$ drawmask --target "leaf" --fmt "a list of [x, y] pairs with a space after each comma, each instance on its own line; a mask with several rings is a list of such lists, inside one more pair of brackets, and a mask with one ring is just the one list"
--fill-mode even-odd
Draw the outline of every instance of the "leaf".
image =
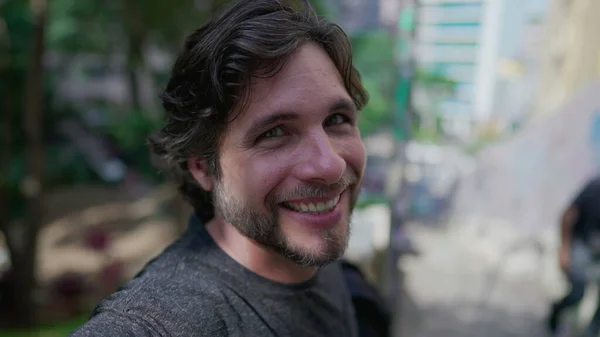
[[359, 120], [359, 128], [364, 135], [369, 134], [375, 131], [381, 125], [385, 122], [391, 119], [392, 113], [392, 105], [393, 103], [389, 97], [384, 96], [376, 80], [372, 78], [363, 78], [363, 85], [370, 95], [370, 100], [361, 113]]

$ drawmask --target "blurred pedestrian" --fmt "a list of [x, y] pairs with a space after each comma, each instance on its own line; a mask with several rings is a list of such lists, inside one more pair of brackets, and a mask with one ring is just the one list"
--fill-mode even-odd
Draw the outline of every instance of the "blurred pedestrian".
[[[566, 296], [552, 306], [549, 321], [550, 329], [555, 335], [560, 324], [561, 317], [565, 310], [579, 304], [583, 297], [587, 285], [591, 280], [599, 283], [600, 279], [590, 279], [591, 275], [587, 272], [595, 265], [600, 265], [600, 177], [596, 177], [587, 183], [587, 184], [563, 214], [561, 220], [561, 237], [559, 255], [559, 265], [569, 280], [570, 290]], [[599, 305], [586, 331], [586, 336], [596, 337], [600, 331], [600, 298]]]

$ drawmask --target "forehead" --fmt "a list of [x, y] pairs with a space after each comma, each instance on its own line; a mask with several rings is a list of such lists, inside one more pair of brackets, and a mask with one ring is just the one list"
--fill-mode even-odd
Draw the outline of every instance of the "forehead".
[[253, 80], [250, 87], [250, 95], [247, 107], [231, 124], [244, 125], [259, 117], [263, 117], [275, 112], [293, 112], [302, 115], [313, 113], [320, 113], [330, 109], [331, 105], [343, 99], [351, 101], [350, 97], [346, 90], [341, 76], [335, 65], [326, 52], [315, 43], [305, 43], [289, 56], [281, 70], [274, 76], [267, 78]]

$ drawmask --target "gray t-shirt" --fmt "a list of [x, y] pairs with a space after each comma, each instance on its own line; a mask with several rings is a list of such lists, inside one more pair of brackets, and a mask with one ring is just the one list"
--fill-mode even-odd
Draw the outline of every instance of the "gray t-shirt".
[[278, 283], [262, 277], [245, 268], [232, 259], [217, 246], [198, 219], [193, 216], [188, 230], [182, 237], [151, 262], [132, 280], [99, 304], [88, 322], [69, 336], [75, 337], [94, 336], [112, 337], [205, 336], [215, 337], [226, 336], [257, 336], [264, 337], [285, 336], [312, 337], [316, 336], [357, 337], [357, 328], [350, 296], [343, 279], [340, 265], [335, 263], [323, 268], [310, 280], [300, 284], [291, 285]]

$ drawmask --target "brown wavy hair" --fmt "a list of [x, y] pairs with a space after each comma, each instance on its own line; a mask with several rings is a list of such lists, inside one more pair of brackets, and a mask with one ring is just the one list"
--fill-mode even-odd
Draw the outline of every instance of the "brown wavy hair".
[[174, 178], [184, 196], [202, 219], [209, 219], [215, 214], [211, 193], [202, 189], [187, 170], [187, 160], [191, 157], [203, 157], [214, 177], [220, 178], [218, 159], [219, 142], [227, 124], [248, 103], [250, 79], [274, 76], [282, 67], [286, 59], [300, 44], [310, 41], [319, 45], [329, 56], [342, 76], [346, 88], [359, 111], [368, 102], [368, 94], [361, 84], [360, 75], [353, 65], [350, 39], [339, 26], [318, 16], [307, 1], [261, 0], [242, 0], [188, 36], [172, 70], [170, 80], [161, 96], [167, 120], [166, 125], [151, 136], [148, 140], [155, 164]]

